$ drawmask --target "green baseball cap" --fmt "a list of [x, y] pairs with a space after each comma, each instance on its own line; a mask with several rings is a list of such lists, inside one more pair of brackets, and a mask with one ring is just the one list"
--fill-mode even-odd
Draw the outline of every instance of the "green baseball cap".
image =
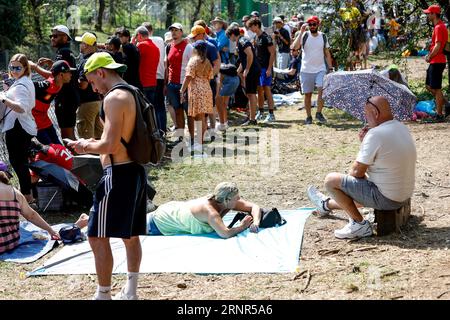
[[85, 74], [92, 72], [100, 68], [103, 68], [112, 70], [116, 70], [117, 72], [122, 73], [127, 70], [127, 66], [123, 64], [116, 63], [110, 54], [106, 52], [97, 52], [92, 55], [87, 61], [84, 67]]

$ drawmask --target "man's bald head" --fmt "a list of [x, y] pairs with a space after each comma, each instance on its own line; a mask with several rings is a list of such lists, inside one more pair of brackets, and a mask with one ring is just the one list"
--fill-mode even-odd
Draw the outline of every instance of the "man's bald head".
[[388, 121], [393, 120], [393, 116], [389, 102], [385, 97], [379, 96], [375, 96], [368, 99], [368, 102], [365, 107], [365, 114], [370, 126], [374, 127], [384, 122]]

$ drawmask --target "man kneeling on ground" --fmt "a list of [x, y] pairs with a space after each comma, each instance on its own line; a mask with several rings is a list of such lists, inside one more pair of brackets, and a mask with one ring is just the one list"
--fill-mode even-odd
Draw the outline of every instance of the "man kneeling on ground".
[[347, 239], [364, 237], [372, 235], [372, 229], [370, 223], [363, 218], [357, 208], [363, 206], [381, 210], [395, 210], [403, 206], [413, 194], [415, 179], [416, 149], [412, 136], [406, 126], [393, 118], [389, 103], [385, 98], [378, 96], [376, 97], [368, 98], [365, 107], [365, 115], [368, 125], [360, 131], [359, 137], [362, 142], [358, 156], [351, 168], [348, 175], [337, 173], [329, 173], [325, 179], [325, 187], [330, 194], [331, 198], [325, 196], [312, 186], [309, 186], [307, 191], [309, 199], [314, 203], [320, 216], [326, 216], [333, 210], [343, 209], [350, 218], [348, 223], [344, 228], [335, 231], [335, 237], [342, 239]]
[[[223, 182], [216, 186], [214, 193], [206, 196], [185, 202], [176, 201], [172, 201], [159, 206], [157, 210], [147, 214], [147, 235], [154, 235], [198, 234], [211, 233], [215, 231], [221, 238], [230, 238], [250, 227], [250, 232], [258, 232], [261, 219], [261, 210], [259, 206], [253, 203], [240, 199], [238, 187], [233, 183], [227, 182]], [[246, 216], [238, 227], [228, 228], [222, 219], [230, 210], [249, 212], [252, 216]], [[82, 215], [76, 223], [81, 229], [87, 225], [88, 215]]]

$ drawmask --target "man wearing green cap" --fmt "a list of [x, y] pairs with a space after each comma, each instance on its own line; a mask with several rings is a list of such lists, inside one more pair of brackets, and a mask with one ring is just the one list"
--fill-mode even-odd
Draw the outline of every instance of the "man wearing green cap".
[[87, 79], [92, 86], [93, 90], [105, 96], [99, 115], [104, 123], [104, 130], [100, 140], [90, 139], [81, 139], [67, 144], [79, 154], [89, 153], [100, 154], [101, 163], [104, 169], [104, 174], [95, 193], [93, 209], [89, 217], [88, 230], [89, 242], [93, 250], [98, 280], [98, 287], [94, 298], [100, 300], [111, 299], [111, 280], [113, 264], [113, 258], [109, 238], [123, 238], [126, 249], [128, 268], [128, 274], [126, 286], [115, 297], [119, 299], [132, 300], [137, 299], [136, 291], [138, 276], [142, 254], [139, 235], [146, 235], [146, 175], [143, 167], [131, 160], [123, 141], [129, 142], [135, 129], [136, 115], [136, 103], [132, 93], [125, 89], [113, 87], [120, 84], [128, 84], [118, 75], [126, 71], [126, 66], [115, 62], [107, 52], [100, 52], [92, 55], [85, 64], [84, 71]]

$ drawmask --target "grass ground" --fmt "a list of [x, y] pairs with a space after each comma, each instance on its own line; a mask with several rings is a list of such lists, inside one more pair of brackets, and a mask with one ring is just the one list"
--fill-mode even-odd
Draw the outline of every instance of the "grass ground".
[[[342, 241], [334, 238], [333, 231], [346, 223], [345, 214], [338, 212], [330, 218], [322, 219], [311, 216], [306, 225], [298, 273], [276, 274], [208, 275], [182, 274], [146, 274], [141, 276], [138, 291], [142, 299], [393, 299], [450, 299], [450, 267], [449, 263], [450, 231], [450, 150], [447, 146], [450, 130], [448, 124], [429, 124], [407, 123], [415, 140], [418, 154], [415, 192], [412, 198], [412, 218], [401, 233], [382, 237], [372, 237], [356, 241]], [[258, 203], [263, 206], [284, 209], [311, 206], [305, 193], [306, 187], [311, 183], [323, 189], [323, 179], [329, 171], [346, 172], [355, 158], [359, 145], [357, 134], [360, 124], [339, 111], [325, 109], [325, 115], [330, 122], [325, 126], [303, 126], [305, 112], [293, 107], [281, 107], [276, 113], [277, 121], [272, 128], [279, 138], [279, 165], [274, 165], [273, 161], [264, 165], [229, 163], [168, 163], [150, 173], [158, 192], [155, 201], [158, 205], [171, 199], [184, 200], [206, 194], [220, 181], [234, 180], [240, 188], [242, 197]], [[0, 299], [90, 299], [96, 287], [96, 276], [54, 276], [25, 278], [24, 273], [41, 265], [60, 249], [56, 249], [37, 262], [29, 265], [16, 265], [0, 262]], [[423, 78], [426, 65], [420, 60], [410, 60], [409, 78], [417, 82]], [[55, 222], [72, 221], [74, 214], [51, 216], [47, 213], [46, 218]], [[118, 292], [125, 280], [125, 275], [113, 276], [113, 293]], [[270, 126], [261, 128], [261, 133], [271, 132]]]

